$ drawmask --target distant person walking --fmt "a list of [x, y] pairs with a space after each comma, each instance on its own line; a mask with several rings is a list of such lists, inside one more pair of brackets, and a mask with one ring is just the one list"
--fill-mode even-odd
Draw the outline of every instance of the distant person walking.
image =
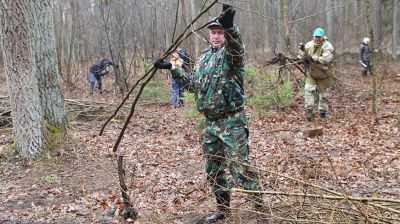
[[370, 43], [370, 39], [366, 37], [364, 37], [359, 49], [359, 56], [360, 62], [364, 68], [362, 72], [362, 76], [367, 76], [369, 71], [370, 74], [372, 74], [371, 65], [371, 49], [369, 43]]

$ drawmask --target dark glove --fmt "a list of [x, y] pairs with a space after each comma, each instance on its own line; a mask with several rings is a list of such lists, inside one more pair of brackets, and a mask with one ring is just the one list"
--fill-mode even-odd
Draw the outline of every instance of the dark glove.
[[303, 61], [305, 64], [309, 64], [314, 62], [313, 58], [311, 56], [307, 55], [303, 57]]
[[235, 11], [230, 5], [224, 4], [223, 3], [223, 8], [222, 10], [224, 14], [218, 18], [219, 23], [221, 24], [223, 28], [228, 29], [232, 27], [233, 27], [233, 21], [235, 13]]
[[170, 69], [172, 68], [172, 64], [167, 60], [163, 59], [159, 59], [154, 62], [154, 67], [158, 69]]

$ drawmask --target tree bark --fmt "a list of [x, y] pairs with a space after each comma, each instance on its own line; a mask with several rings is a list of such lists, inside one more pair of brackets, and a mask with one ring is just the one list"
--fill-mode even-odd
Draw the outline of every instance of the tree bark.
[[44, 144], [44, 133], [42, 130], [42, 120], [38, 87], [38, 81], [36, 75], [36, 66], [33, 52], [31, 46], [31, 40], [29, 31], [30, 27], [27, 18], [29, 15], [24, 0], [2, 0], [0, 3], [1, 39], [7, 77], [7, 85], [10, 98], [10, 103], [12, 112], [13, 128], [13, 132], [15, 139], [15, 143], [16, 151], [22, 156], [26, 158], [33, 158], [38, 156]]
[[326, 14], [327, 22], [327, 34], [328, 38], [332, 38], [333, 36], [333, 12], [334, 12], [332, 8], [333, 8], [332, 0], [327, 0], [326, 3], [326, 10], [328, 10]]
[[[284, 49], [284, 53], [287, 55], [289, 55], [290, 51], [290, 35], [289, 20], [289, 16], [288, 1], [286, 0], [281, 0], [280, 3], [282, 14], [282, 21], [284, 33], [284, 44], [285, 42]], [[286, 82], [290, 82], [291, 80], [290, 73], [287, 67], [283, 67], [283, 71], [284, 81]]]
[[[376, 43], [375, 39], [375, 35], [376, 29], [373, 29], [372, 26], [371, 11], [375, 11], [371, 9], [371, 0], [367, 0], [366, 3], [366, 9], [367, 23], [368, 31], [370, 35], [371, 58], [372, 67], [371, 72], [372, 70], [372, 81], [373, 79], [372, 85], [373, 83], [372, 90], [373, 97], [372, 104], [372, 113], [374, 116], [376, 120], [377, 117], [377, 108], [378, 100], [377, 79], [377, 70], [376, 66], [377, 66], [376, 60], [375, 43]], [[377, 1], [379, 0], [374, 0]]]
[[27, 5], [29, 12], [33, 15], [32, 20], [32, 52], [34, 53], [36, 64], [36, 73], [34, 74], [38, 80], [38, 86], [41, 109], [43, 113], [42, 115], [47, 124], [58, 129], [62, 133], [66, 133], [67, 129], [67, 118], [64, 103], [64, 97], [61, 90], [60, 78], [57, 66], [58, 66], [56, 48], [54, 26], [50, 0], [43, 0], [39, 1], [33, 0], [29, 0]]
[[381, 41], [381, 26], [382, 16], [381, 12], [382, 4], [381, 0], [371, 0], [373, 1], [372, 10], [372, 15], [373, 17], [372, 24], [374, 35], [374, 41], [375, 49], [380, 49]]
[[[200, 56], [200, 49], [199, 38], [195, 37], [194, 40], [194, 55], [191, 56], [196, 59]], [[193, 20], [195, 18], [196, 14], [196, 10], [195, 1], [193, 0], [191, 0], [190, 4], [191, 10], [191, 19]], [[194, 24], [193, 25], [194, 27]]]

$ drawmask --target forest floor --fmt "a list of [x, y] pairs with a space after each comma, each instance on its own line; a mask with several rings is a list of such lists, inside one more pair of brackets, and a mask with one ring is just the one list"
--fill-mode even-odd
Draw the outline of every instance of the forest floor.
[[[260, 175], [262, 186], [267, 191], [312, 194], [339, 192], [347, 197], [367, 197], [400, 200], [400, 129], [394, 126], [400, 113], [400, 81], [396, 73], [387, 73], [380, 83], [378, 114], [376, 120], [371, 112], [372, 100], [372, 78], [355, 74], [339, 75], [336, 79], [332, 95], [331, 108], [325, 120], [316, 119], [312, 122], [306, 122], [302, 95], [298, 93], [291, 108], [273, 109], [260, 114], [252, 108], [247, 108], [249, 118], [251, 158]], [[10, 131], [0, 131], [0, 223], [134, 223], [121, 218], [122, 208], [116, 164], [112, 149], [124, 121], [123, 114], [113, 119], [101, 137], [97, 134], [111, 112], [88, 119], [70, 116], [71, 124], [71, 139], [57, 155], [49, 155], [39, 161], [27, 161], [9, 152], [13, 141]], [[132, 203], [139, 213], [138, 223], [201, 223], [202, 216], [214, 210], [215, 204], [206, 180], [201, 145], [201, 130], [196, 128], [198, 120], [185, 117], [185, 106], [175, 109], [166, 104], [142, 104], [137, 108], [118, 151], [124, 154], [124, 163], [128, 188]], [[307, 220], [318, 220], [322, 223], [365, 223], [366, 218], [383, 223], [396, 223], [400, 218], [396, 211], [400, 210], [399, 204], [387, 202], [382, 205], [394, 209], [376, 211], [377, 207], [365, 202], [349, 204], [345, 213], [340, 213], [341, 201], [334, 202], [315, 198], [307, 199], [269, 193], [264, 198], [271, 223], [285, 223], [312, 222]], [[224, 223], [256, 223], [260, 214], [252, 210], [252, 206], [240, 192], [233, 192], [232, 199], [233, 214]], [[80, 92], [66, 92], [66, 98], [88, 102], [118, 103], [122, 100], [110, 93], [88, 97]], [[302, 133], [306, 128], [323, 126], [323, 135], [315, 138], [305, 138]], [[331, 212], [325, 216], [319, 213], [329, 203]], [[115, 107], [102, 105], [97, 110], [115, 109]], [[352, 220], [344, 218], [345, 214], [352, 214]]]

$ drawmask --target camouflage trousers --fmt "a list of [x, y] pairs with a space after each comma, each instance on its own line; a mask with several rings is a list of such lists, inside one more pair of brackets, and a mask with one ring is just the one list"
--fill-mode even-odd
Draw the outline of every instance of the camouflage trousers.
[[[207, 121], [205, 132], [203, 136], [203, 152], [206, 160], [205, 167], [208, 181], [212, 188], [213, 192], [216, 196], [225, 194], [232, 186], [240, 186], [248, 190], [258, 190], [260, 189], [257, 176], [253, 168], [249, 167], [250, 163], [249, 155], [248, 136], [249, 135], [246, 115], [244, 111], [242, 111], [223, 119], [216, 121]], [[231, 177], [229, 181], [226, 174], [226, 170], [229, 170]]]
[[310, 77], [307, 77], [306, 80], [304, 89], [305, 91], [304, 97], [305, 99], [305, 106], [306, 110], [310, 110], [313, 111], [318, 107], [319, 112], [320, 111], [327, 112], [329, 108], [330, 90], [331, 81], [331, 77], [329, 77], [321, 79], [314, 79]]

